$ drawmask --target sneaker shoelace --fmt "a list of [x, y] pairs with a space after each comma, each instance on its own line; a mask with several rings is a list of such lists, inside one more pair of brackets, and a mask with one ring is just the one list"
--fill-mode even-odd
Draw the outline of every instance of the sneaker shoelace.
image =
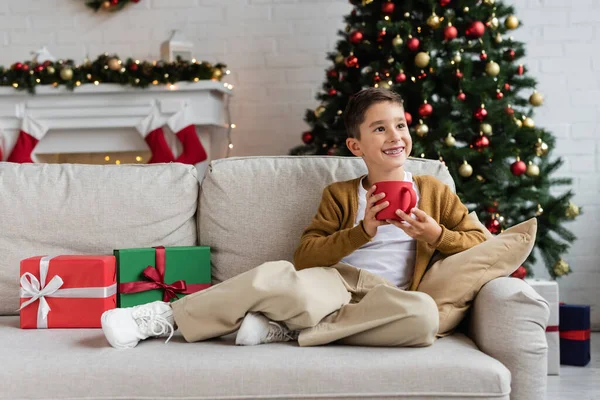
[[161, 336], [169, 332], [169, 336], [165, 342], [167, 344], [174, 334], [175, 329], [171, 323], [164, 317], [156, 314], [150, 310], [146, 309], [135, 310], [137, 311], [134, 318], [142, 331], [149, 336]]
[[269, 321], [269, 324], [275, 327], [270, 329], [266, 337], [266, 341], [281, 341], [296, 340], [297, 336], [296, 332], [292, 332], [278, 323], [273, 321]]

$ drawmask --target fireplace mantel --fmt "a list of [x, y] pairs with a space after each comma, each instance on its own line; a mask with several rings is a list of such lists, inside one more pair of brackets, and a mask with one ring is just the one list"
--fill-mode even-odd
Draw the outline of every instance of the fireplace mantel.
[[224, 83], [216, 81], [201, 81], [195, 82], [182, 82], [167, 86], [152, 86], [145, 89], [126, 87], [115, 84], [85, 84], [71, 91], [63, 87], [39, 86], [34, 95], [10, 87], [0, 88], [0, 127], [8, 141], [5, 145], [8, 149], [12, 148], [20, 126], [22, 117], [26, 114], [48, 126], [49, 131], [36, 147], [34, 153], [66, 153], [87, 152], [132, 151], [147, 149], [143, 139], [134, 129], [137, 124], [150, 113], [152, 107], [157, 106], [163, 117], [168, 117], [182, 109], [186, 105], [192, 109], [194, 118], [193, 123], [197, 125], [200, 137], [209, 155], [209, 159], [222, 157], [226, 146], [226, 135], [229, 124], [227, 101], [232, 92]]

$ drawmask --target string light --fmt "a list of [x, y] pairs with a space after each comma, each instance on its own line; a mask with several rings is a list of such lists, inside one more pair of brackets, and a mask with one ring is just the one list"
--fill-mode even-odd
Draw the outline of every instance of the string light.
[[142, 161], [142, 157], [141, 156], [137, 156], [136, 159], [137, 162], [141, 162]]
[[231, 72], [230, 70], [226, 70], [226, 74], [228, 75], [232, 73]]
[[120, 160], [116, 160], [115, 163], [115, 164], [120, 165], [121, 163], [121, 161]]
[[237, 128], [237, 125], [235, 124], [231, 124], [231, 129], [233, 129]]
[[176, 90], [176, 86], [174, 84], [170, 84], [169, 87], [170, 90]]
[[157, 85], [158, 84], [158, 80], [154, 80], [152, 83], [153, 85]]
[[110, 161], [110, 156], [106, 155], [108, 156], [105, 156], [105, 159], [104, 157], [105, 161]]
[[76, 86], [80, 86], [81, 84], [81, 82], [80, 81], [76, 81]]
[[15, 88], [18, 88], [19, 84], [18, 86], [18, 83], [14, 83], [11, 85]]
[[232, 84], [229, 84], [228, 87], [228, 89], [232, 90], [234, 87]]
[[194, 58], [190, 61], [195, 64], [197, 63], [197, 60]]

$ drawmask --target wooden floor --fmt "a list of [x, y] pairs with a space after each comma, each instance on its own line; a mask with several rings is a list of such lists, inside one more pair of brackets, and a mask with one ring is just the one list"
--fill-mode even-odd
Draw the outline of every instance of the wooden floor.
[[560, 376], [548, 376], [548, 381], [547, 400], [595, 400], [600, 399], [600, 333], [592, 333], [591, 342], [591, 362], [585, 367], [581, 367], [561, 366]]

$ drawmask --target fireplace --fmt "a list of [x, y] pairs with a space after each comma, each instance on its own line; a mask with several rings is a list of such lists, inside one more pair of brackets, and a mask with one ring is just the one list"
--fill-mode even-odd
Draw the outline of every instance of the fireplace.
[[[136, 126], [154, 110], [162, 118], [167, 119], [187, 106], [193, 123], [208, 156], [208, 160], [226, 157], [231, 144], [231, 123], [229, 119], [228, 106], [232, 86], [218, 81], [201, 81], [193, 83], [183, 82], [167, 86], [155, 86], [145, 89], [137, 89], [113, 84], [83, 85], [72, 92], [62, 87], [38, 87], [35, 95], [17, 91], [12, 88], [0, 88], [0, 124], [5, 160], [16, 141], [23, 118], [27, 115], [45, 125], [48, 129], [35, 148], [32, 156], [33, 162], [56, 163], [119, 164], [146, 163], [152, 154]], [[163, 126], [165, 137], [175, 157], [181, 150], [181, 144], [167, 126]]]

